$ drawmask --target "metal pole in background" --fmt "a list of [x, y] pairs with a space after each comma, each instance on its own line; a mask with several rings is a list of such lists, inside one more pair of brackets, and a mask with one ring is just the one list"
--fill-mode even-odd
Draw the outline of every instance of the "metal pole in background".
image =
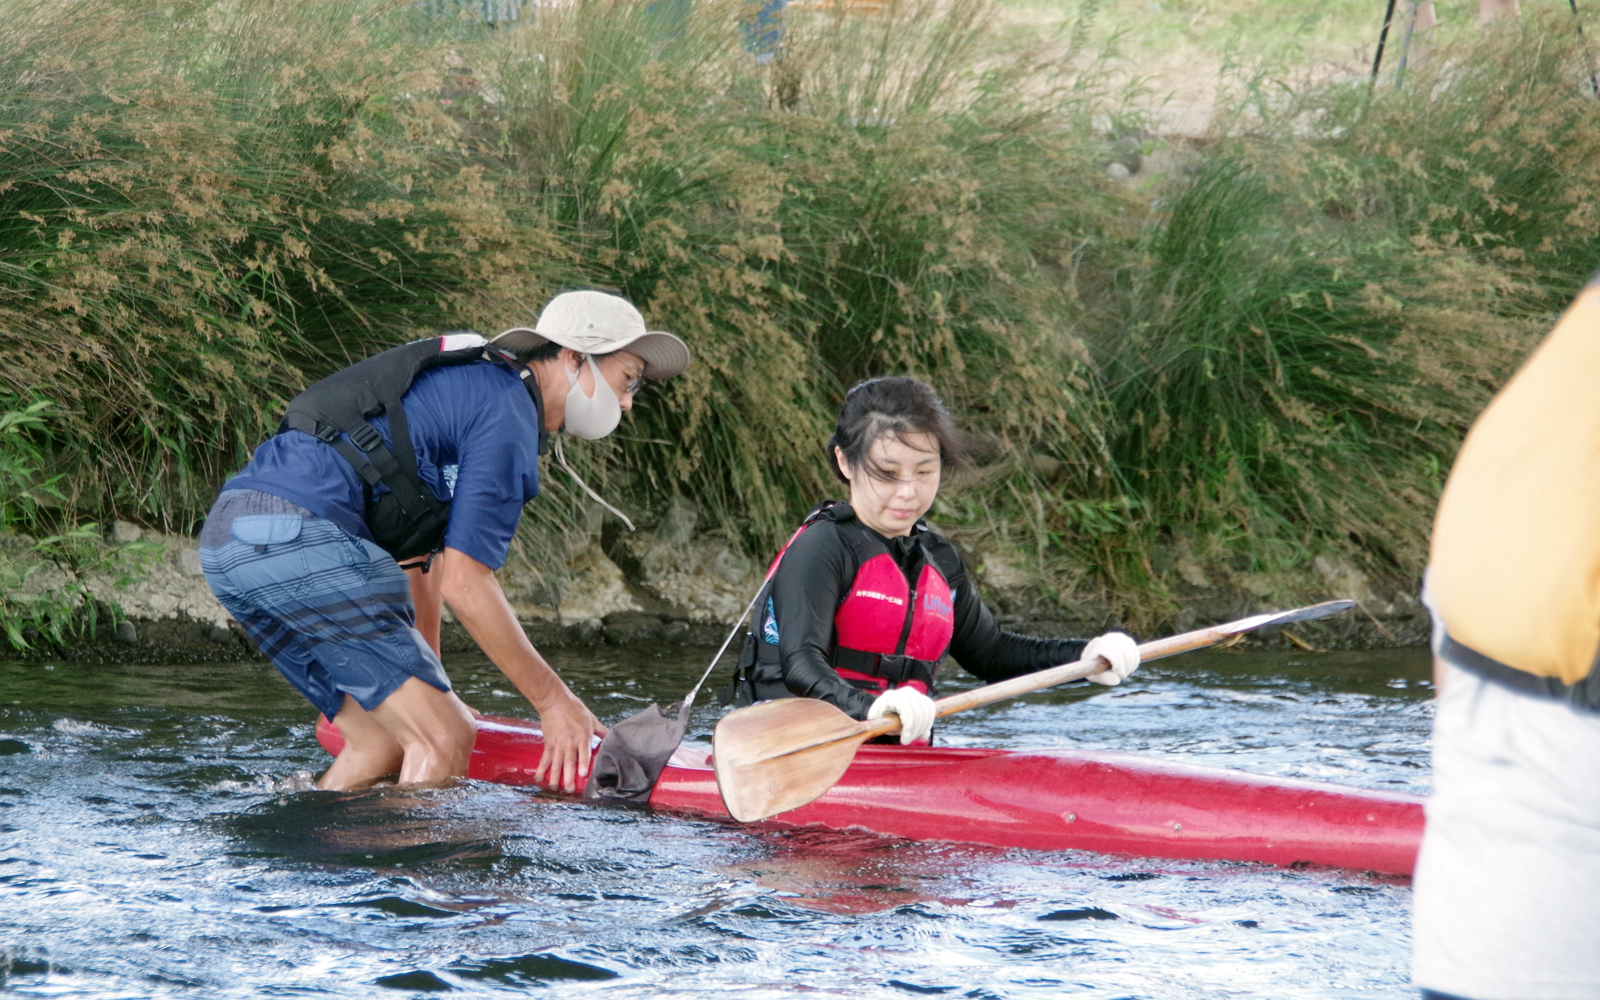
[[[1380, 70], [1386, 43], [1396, 4], [1396, 0], [1388, 0], [1371, 74], [1371, 85], [1375, 86]], [[1576, 0], [1572, 0], [1575, 6]]]
[[1600, 81], [1597, 81], [1596, 72], [1591, 52], [1584, 34], [1577, 4], [1577, 0], [1569, 0], [1570, 7], [1573, 15], [1578, 21], [1577, 30], [1580, 39], [1584, 39], [1582, 43], [1586, 60], [1589, 64], [1589, 77], [1591, 85], [1591, 92], [1595, 97], [1600, 98]]
[[1410, 14], [1405, 34], [1403, 40], [1400, 60], [1397, 70], [1395, 87], [1398, 91], [1402, 87], [1404, 73], [1406, 68], [1409, 51], [1419, 9], [1420, 0], [1412, 0]]

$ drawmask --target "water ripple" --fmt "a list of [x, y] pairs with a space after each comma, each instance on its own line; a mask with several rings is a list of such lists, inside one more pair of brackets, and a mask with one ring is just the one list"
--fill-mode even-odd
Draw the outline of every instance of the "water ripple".
[[[439, 789], [322, 793], [308, 787], [327, 760], [313, 742], [308, 711], [269, 669], [249, 664], [172, 668], [0, 664], [0, 678], [24, 705], [0, 713], [0, 886], [0, 992], [83, 997], [397, 997], [433, 993], [600, 992], [609, 997], [909, 996], [1144, 998], [1406, 998], [1408, 885], [1402, 880], [1244, 864], [1171, 862], [896, 841], [863, 834], [767, 830], [578, 804], [534, 792], [466, 782]], [[946, 744], [1111, 749], [1385, 788], [1427, 789], [1426, 657], [1251, 657], [1228, 652], [1144, 669], [1126, 689], [1050, 691], [949, 719], [938, 736]], [[623, 686], [658, 700], [686, 687], [703, 653], [615, 652], [559, 666], [582, 696], [626, 715], [632, 699], [594, 699]], [[505, 681], [475, 658], [454, 658], [450, 667], [468, 701], [502, 689]], [[714, 713], [695, 717], [702, 737]]]

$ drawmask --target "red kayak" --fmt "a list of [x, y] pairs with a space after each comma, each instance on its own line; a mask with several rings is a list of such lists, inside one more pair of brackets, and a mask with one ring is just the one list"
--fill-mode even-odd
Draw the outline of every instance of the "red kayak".
[[[1283, 865], [1301, 863], [1401, 875], [1412, 873], [1424, 827], [1420, 797], [1166, 761], [1129, 754], [1068, 751], [1017, 752], [989, 749], [864, 746], [840, 782], [817, 801], [764, 822], [768, 825], [868, 831], [888, 837], [1046, 850], [1078, 850], [1160, 858], [1252, 861]], [[468, 776], [511, 785], [529, 785], [542, 753], [542, 738], [535, 723], [482, 716]], [[665, 769], [648, 802], [654, 809], [730, 820], [703, 752], [685, 749]], [[331, 754], [343, 747], [342, 735], [325, 719], [320, 719], [317, 738]]]

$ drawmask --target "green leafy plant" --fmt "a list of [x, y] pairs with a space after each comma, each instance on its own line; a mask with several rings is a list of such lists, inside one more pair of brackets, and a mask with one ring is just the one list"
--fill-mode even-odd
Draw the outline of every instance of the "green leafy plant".
[[50, 400], [37, 400], [19, 409], [0, 412], [0, 529], [31, 523], [37, 519], [42, 505], [61, 499], [54, 487], [55, 478], [42, 478], [45, 455], [35, 436], [46, 428], [48, 415], [53, 405]]
[[114, 625], [124, 617], [116, 601], [97, 598], [90, 585], [92, 577], [108, 581], [114, 589], [121, 589], [144, 578], [151, 566], [165, 554], [160, 543], [143, 541], [114, 545], [106, 544], [101, 526], [92, 523], [36, 540], [28, 539], [0, 553], [0, 631], [13, 649], [30, 649], [41, 643], [60, 647], [81, 636], [94, 637], [102, 625]]
[[[11, 648], [27, 649], [37, 642], [60, 645], [77, 635], [94, 635], [106, 614], [115, 622], [122, 612], [115, 602], [96, 601], [87, 584], [91, 575], [105, 578], [118, 590], [142, 578], [164, 549], [151, 541], [108, 546], [100, 525], [89, 523], [38, 539], [12, 535], [0, 549], [0, 629]], [[0, 412], [0, 529], [36, 528], [49, 521], [47, 506], [62, 500], [52, 478], [44, 477], [42, 467], [46, 459], [39, 441], [49, 429], [52, 402], [40, 399], [18, 410]]]

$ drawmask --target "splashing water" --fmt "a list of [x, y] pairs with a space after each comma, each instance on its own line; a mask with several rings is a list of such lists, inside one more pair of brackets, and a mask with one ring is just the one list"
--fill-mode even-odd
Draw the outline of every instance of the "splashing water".
[[[469, 781], [441, 789], [319, 793], [308, 789], [327, 761], [312, 737], [313, 714], [264, 663], [155, 667], [0, 663], [0, 951], [0, 990], [26, 995], [117, 997], [312, 995], [394, 997], [438, 992], [503, 993], [550, 986], [558, 996], [669, 997], [907, 996], [1145, 998], [1407, 998], [1409, 885], [1364, 874], [910, 843], [857, 834], [763, 830], [595, 805]], [[938, 734], [943, 744], [1124, 750], [1272, 774], [1415, 792], [1427, 791], [1428, 663], [1425, 651], [1326, 654], [1207, 653], [1146, 667], [1121, 687], [1050, 691], [948, 719]], [[636, 711], [637, 699], [674, 700], [688, 687], [707, 650], [608, 649], [556, 663], [573, 688], [608, 719]], [[484, 712], [532, 714], [480, 657], [454, 657], [449, 665], [463, 698]], [[717, 713], [701, 707], [692, 724], [705, 739]]]

